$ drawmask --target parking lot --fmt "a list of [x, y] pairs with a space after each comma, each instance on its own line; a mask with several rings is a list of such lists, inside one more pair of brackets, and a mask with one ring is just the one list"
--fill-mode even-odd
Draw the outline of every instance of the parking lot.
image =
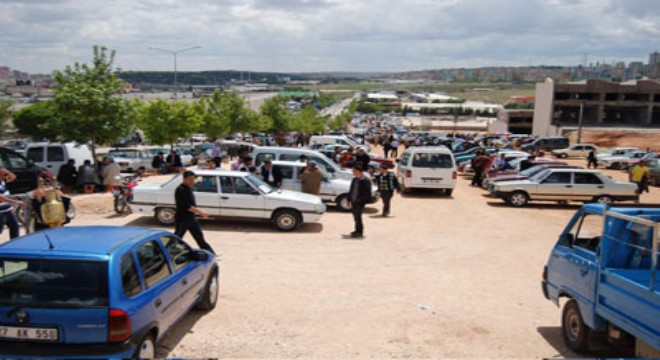
[[[511, 208], [499, 200], [485, 197], [486, 191], [470, 187], [468, 181], [461, 180], [451, 199], [428, 191], [394, 197], [391, 217], [378, 217], [380, 204], [368, 206], [365, 216], [365, 238], [357, 241], [346, 236], [352, 229], [352, 215], [331, 210], [323, 216], [320, 224], [304, 224], [296, 233], [282, 233], [265, 223], [201, 220], [207, 239], [215, 249], [221, 251], [221, 296], [217, 308], [210, 313], [194, 311], [186, 316], [159, 346], [158, 355], [165, 357], [274, 358], [383, 358], [387, 357], [528, 358], [577, 357], [563, 345], [560, 329], [560, 310], [542, 296], [540, 285], [541, 272], [557, 236], [580, 204], [534, 203], [524, 208]], [[108, 224], [158, 227], [153, 218], [138, 215], [118, 216], [112, 213], [112, 196], [104, 194], [74, 197], [79, 213], [72, 225]], [[642, 203], [660, 203], [660, 189], [651, 187], [651, 193], [642, 195]], [[619, 171], [604, 172], [622, 181], [627, 175]], [[0, 241], [8, 239], [5, 230]], [[583, 166], [585, 161], [570, 161]]]

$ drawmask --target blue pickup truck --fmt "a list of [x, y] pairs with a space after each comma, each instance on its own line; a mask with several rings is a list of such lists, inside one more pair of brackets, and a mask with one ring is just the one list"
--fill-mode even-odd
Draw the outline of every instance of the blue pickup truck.
[[634, 343], [637, 355], [644, 357], [660, 357], [660, 273], [658, 264], [660, 236], [660, 208], [624, 207], [610, 208], [606, 205], [589, 204], [584, 206], [576, 213], [562, 233], [552, 251], [543, 273], [542, 289], [545, 297], [559, 306], [559, 298], [567, 298], [562, 311], [562, 333], [567, 346], [578, 353], [588, 351], [594, 334], [604, 334], [611, 344]]

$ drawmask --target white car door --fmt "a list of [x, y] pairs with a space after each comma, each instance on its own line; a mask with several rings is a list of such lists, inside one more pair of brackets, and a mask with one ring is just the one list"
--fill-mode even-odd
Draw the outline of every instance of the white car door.
[[193, 186], [197, 207], [211, 215], [217, 216], [221, 215], [220, 207], [221, 203], [218, 184], [218, 176], [205, 175], [203, 176], [197, 176], [195, 184]]
[[262, 219], [270, 216], [270, 211], [266, 211], [265, 206], [265, 199], [263, 193], [251, 185], [242, 177], [226, 175], [219, 176], [220, 182], [220, 212], [221, 216], [231, 217], [254, 218], [258, 218]]
[[532, 195], [532, 198], [539, 200], [569, 200], [573, 194], [572, 176], [572, 172], [551, 172], [546, 178], [542, 180], [537, 189]]
[[573, 178], [573, 199], [578, 200], [584, 200], [586, 201], [594, 199], [595, 197], [604, 194], [605, 186], [602, 180], [598, 178], [598, 176], [593, 173], [583, 172], [575, 172]]

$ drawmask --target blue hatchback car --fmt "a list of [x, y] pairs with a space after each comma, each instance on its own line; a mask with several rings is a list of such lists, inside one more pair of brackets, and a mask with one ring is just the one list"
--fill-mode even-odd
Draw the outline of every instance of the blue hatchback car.
[[203, 310], [212, 310], [217, 303], [219, 270], [212, 253], [193, 249], [178, 237], [168, 232], [144, 228], [94, 226], [90, 227], [64, 227], [31, 234], [0, 245], [0, 357], [73, 357], [154, 358], [158, 340], [182, 317], [195, 306]]

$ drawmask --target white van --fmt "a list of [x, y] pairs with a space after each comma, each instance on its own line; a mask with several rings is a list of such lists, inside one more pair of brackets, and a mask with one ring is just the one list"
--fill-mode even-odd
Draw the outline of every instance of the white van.
[[456, 185], [457, 173], [455, 161], [452, 152], [444, 146], [438, 147], [411, 147], [405, 150], [401, 155], [397, 170], [397, 174], [398, 180], [404, 192], [414, 188], [437, 189], [442, 189], [445, 195], [450, 197]]
[[348, 169], [344, 169], [320, 152], [308, 149], [285, 147], [256, 147], [251, 154], [254, 166], [259, 167], [265, 160], [278, 161], [298, 161], [301, 155], [305, 155], [309, 161], [313, 161], [323, 168], [327, 172], [340, 179], [352, 180], [353, 176], [352, 171]]
[[327, 145], [340, 145], [349, 146], [355, 148], [363, 148], [366, 153], [370, 151], [369, 145], [361, 145], [356, 142], [348, 137], [344, 135], [312, 135], [309, 140], [309, 147], [314, 148], [323, 147]]
[[93, 157], [90, 149], [85, 144], [65, 143], [51, 143], [41, 142], [29, 144], [25, 150], [25, 156], [35, 164], [49, 170], [55, 175], [57, 175], [61, 166], [65, 164], [71, 159], [75, 160], [75, 164], [76, 168], [81, 165], [86, 160], [93, 162]]

